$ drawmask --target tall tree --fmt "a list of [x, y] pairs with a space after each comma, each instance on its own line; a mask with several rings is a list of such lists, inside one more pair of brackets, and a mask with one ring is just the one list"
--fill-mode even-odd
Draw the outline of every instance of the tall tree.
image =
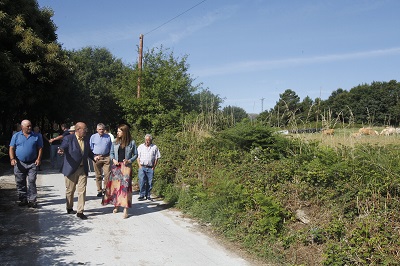
[[232, 119], [234, 123], [232, 124], [240, 122], [244, 119], [248, 118], [248, 114], [247, 113], [243, 108], [235, 106], [225, 106], [222, 111], [225, 116], [229, 118], [227, 119]]
[[314, 103], [312, 99], [308, 96], [306, 96], [299, 105], [299, 110], [298, 119], [304, 123], [306, 123], [315, 121], [315, 117], [314, 114], [316, 110], [315, 109]]
[[106, 48], [85, 47], [77, 51], [71, 51], [69, 55], [74, 64], [73, 89], [78, 96], [73, 103], [73, 111], [72, 116], [76, 119], [86, 121], [90, 127], [94, 127], [97, 123], [101, 122], [107, 125], [115, 126], [123, 117], [123, 113], [117, 102], [118, 95], [114, 93], [115, 87], [119, 83], [118, 80], [128, 73], [127, 68], [120, 59], [116, 59]]
[[331, 94], [327, 100], [321, 102], [321, 119], [325, 121], [333, 119], [338, 119], [345, 122], [355, 122], [353, 115], [354, 113], [352, 109], [351, 96], [348, 91], [339, 88], [331, 93]]
[[59, 113], [60, 105], [58, 100], [63, 93], [61, 89], [69, 74], [69, 61], [56, 41], [55, 26], [51, 19], [53, 12], [47, 8], [39, 9], [37, 2], [33, 0], [0, 0], [0, 105], [1, 123], [3, 127], [10, 130], [10, 124], [28, 117], [35, 123], [49, 113], [56, 117]]
[[299, 111], [299, 107], [300, 98], [293, 90], [287, 89], [281, 94], [279, 99], [274, 108], [274, 111], [279, 121], [279, 124], [288, 125], [290, 121], [295, 121], [296, 119], [296, 115]]
[[386, 122], [386, 119], [390, 117], [391, 118], [390, 123], [392, 125], [398, 126], [400, 122], [400, 83], [399, 83], [394, 80], [390, 80], [386, 85], [387, 91], [390, 93], [387, 93], [391, 100], [390, 101], [391, 105], [387, 106], [388, 110], [388, 115], [385, 115], [383, 119]]
[[115, 92], [119, 95], [125, 95], [119, 99], [119, 103], [126, 113], [126, 118], [130, 123], [136, 125], [137, 129], [153, 132], [158, 132], [168, 128], [175, 128], [181, 125], [182, 118], [197, 107], [192, 94], [199, 89], [199, 85], [196, 86], [192, 84], [194, 80], [188, 72], [187, 56], [180, 58], [175, 58], [173, 52], [168, 53], [168, 51], [162, 48], [154, 48], [145, 52], [142, 72], [141, 73], [141, 91], [140, 98], [136, 97], [138, 70], [136, 66], [130, 76], [125, 76], [120, 85], [120, 89]]
[[213, 94], [209, 89], [202, 89], [201, 91], [195, 94], [194, 95], [194, 110], [195, 112], [208, 114], [206, 113], [214, 113], [218, 111], [223, 101], [223, 99], [218, 95]]

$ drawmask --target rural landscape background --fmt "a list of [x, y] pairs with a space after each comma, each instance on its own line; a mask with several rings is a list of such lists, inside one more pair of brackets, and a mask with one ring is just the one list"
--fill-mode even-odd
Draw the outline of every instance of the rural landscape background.
[[[145, 133], [151, 133], [162, 154], [162, 159], [155, 175], [154, 193], [203, 223], [212, 226], [216, 234], [238, 244], [252, 254], [270, 263], [294, 265], [396, 265], [400, 259], [400, 163], [399, 135], [395, 129], [400, 127], [400, 85], [396, 80], [378, 81], [367, 84], [355, 84], [351, 90], [336, 89], [326, 100], [305, 97], [302, 101], [295, 91], [289, 89], [282, 92], [274, 107], [259, 114], [249, 114], [238, 106], [221, 106], [224, 98], [201, 86], [188, 72], [187, 56], [178, 57], [168, 48], [162, 46], [145, 50], [142, 71], [136, 65], [127, 65], [105, 48], [89, 46], [78, 50], [66, 50], [57, 42], [51, 9], [39, 9], [36, 0], [2, 1], [0, 8], [0, 98], [1, 160], [8, 165], [7, 149], [14, 125], [24, 119], [29, 119], [44, 132], [55, 122], [71, 125], [79, 121], [85, 121], [92, 133], [99, 122], [109, 125], [113, 134], [117, 125], [122, 122], [129, 124], [136, 142], [142, 142]], [[141, 94], [137, 98], [137, 89], [140, 76]], [[393, 128], [390, 134], [385, 134], [385, 128]]]

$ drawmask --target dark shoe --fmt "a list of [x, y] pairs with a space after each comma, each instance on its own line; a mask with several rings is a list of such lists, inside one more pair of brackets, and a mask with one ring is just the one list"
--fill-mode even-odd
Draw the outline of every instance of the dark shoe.
[[149, 196], [147, 196], [146, 199], [151, 201], [153, 199]]
[[20, 200], [22, 201], [18, 203], [18, 206], [24, 206], [28, 205], [28, 201], [26, 200]]
[[102, 197], [103, 196], [103, 192], [101, 190], [99, 193], [98, 191], [97, 197]]
[[77, 217], [78, 217], [83, 220], [86, 220], [87, 218], [87, 216], [82, 213], [77, 213]]
[[146, 200], [145, 199], [145, 197], [144, 196], [141, 196], [137, 199], [140, 201]]
[[67, 209], [67, 213], [70, 214], [74, 214], [77, 212], [72, 209]]
[[37, 208], [37, 203], [35, 202], [29, 202], [28, 205], [28, 207]]

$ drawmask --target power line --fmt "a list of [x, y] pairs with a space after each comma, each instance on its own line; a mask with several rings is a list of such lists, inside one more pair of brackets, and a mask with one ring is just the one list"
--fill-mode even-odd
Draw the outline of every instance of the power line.
[[152, 32], [158, 29], [167, 24], [173, 20], [188, 12], [189, 11], [194, 8], [206, 1], [208, 0], [204, 0], [195, 5], [178, 15], [164, 23], [150, 31], [143, 35], [147, 35]]

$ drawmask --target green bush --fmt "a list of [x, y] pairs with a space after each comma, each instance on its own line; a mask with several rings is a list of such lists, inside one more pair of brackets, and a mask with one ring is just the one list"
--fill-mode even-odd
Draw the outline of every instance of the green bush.
[[[320, 252], [313, 264], [338, 265], [363, 264], [378, 265], [394, 265], [400, 258], [398, 252], [400, 245], [398, 230], [400, 226], [400, 176], [400, 146], [383, 146], [361, 145], [353, 147], [340, 146], [336, 148], [330, 148], [320, 145], [316, 142], [303, 142], [273, 134], [268, 127], [243, 123], [223, 131], [210, 133], [203, 136], [189, 132], [160, 136], [158, 144], [164, 153], [156, 177], [154, 189], [168, 201], [194, 217], [212, 225], [214, 230], [268, 261], [273, 261], [279, 264], [311, 264], [307, 259], [293, 258], [293, 249], [308, 249], [313, 253], [315, 245]], [[295, 218], [294, 211], [305, 206], [310, 209], [310, 224], [301, 224]]]

